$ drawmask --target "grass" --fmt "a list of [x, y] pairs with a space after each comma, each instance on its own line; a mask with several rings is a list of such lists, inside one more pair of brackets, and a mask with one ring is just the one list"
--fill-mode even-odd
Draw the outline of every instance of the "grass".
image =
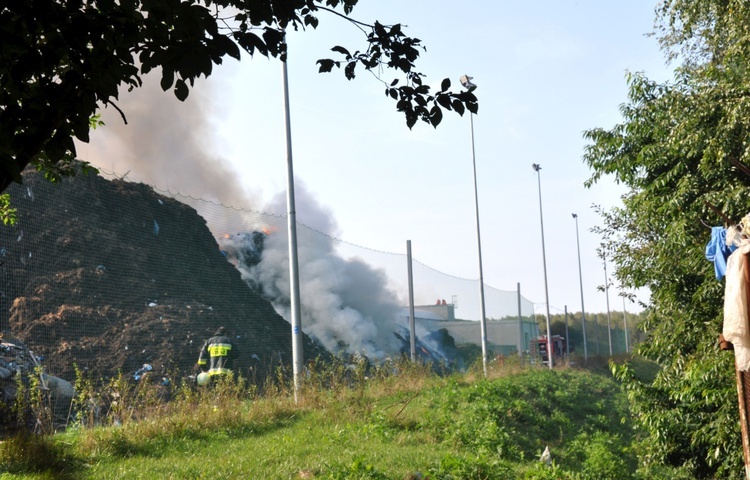
[[[57, 434], [12, 437], [0, 445], [0, 479], [121, 479], [233, 479], [485, 479], [528, 478], [599, 479], [632, 477], [636, 469], [624, 396], [609, 375], [578, 369], [542, 369], [518, 366], [508, 361], [501, 367], [492, 366], [486, 380], [477, 368], [463, 374], [437, 375], [427, 367], [398, 361], [372, 367], [363, 360], [350, 366], [343, 363], [310, 365], [295, 404], [289, 381], [281, 376], [258, 391], [230, 382], [209, 391], [184, 384], [175, 388], [170, 402], [153, 402], [154, 395], [117, 393], [120, 403], [108, 411], [117, 418], [98, 418], [98, 426], [85, 423], [91, 419], [83, 408], [78, 423]], [[553, 465], [549, 466], [538, 460], [546, 445], [552, 450]]]

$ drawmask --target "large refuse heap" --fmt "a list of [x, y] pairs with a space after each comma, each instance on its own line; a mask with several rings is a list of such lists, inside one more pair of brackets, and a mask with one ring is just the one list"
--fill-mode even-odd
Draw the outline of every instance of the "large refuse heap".
[[[121, 372], [128, 375], [148, 365], [156, 377], [190, 372], [195, 364], [202, 342], [223, 325], [238, 344], [240, 355], [237, 368], [252, 379], [291, 361], [291, 327], [266, 300], [248, 287], [222, 253], [203, 219], [191, 207], [154, 192], [149, 186], [119, 180], [109, 181], [97, 175], [78, 175], [53, 185], [37, 172], [28, 170], [23, 173], [24, 184], [8, 188], [18, 219], [14, 226], [0, 226], [0, 330], [8, 330], [42, 358], [45, 371], [74, 382], [76, 366], [93, 380], [111, 378]], [[305, 335], [303, 349], [307, 359], [326, 353]]]

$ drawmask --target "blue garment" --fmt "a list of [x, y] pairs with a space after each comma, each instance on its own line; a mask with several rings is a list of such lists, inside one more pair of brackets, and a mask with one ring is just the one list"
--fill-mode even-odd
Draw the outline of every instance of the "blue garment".
[[723, 278], [725, 274], [727, 265], [726, 263], [729, 256], [737, 247], [733, 245], [731, 246], [726, 245], [726, 229], [722, 227], [712, 227], [711, 235], [711, 239], [706, 247], [706, 259], [714, 263], [715, 273], [716, 279], [719, 280]]

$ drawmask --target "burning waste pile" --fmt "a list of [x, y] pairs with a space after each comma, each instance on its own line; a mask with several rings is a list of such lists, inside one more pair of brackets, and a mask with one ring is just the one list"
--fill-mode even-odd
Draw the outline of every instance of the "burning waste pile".
[[[358, 258], [345, 259], [338, 255], [332, 238], [308, 229], [300, 229], [298, 233], [298, 254], [300, 285], [301, 318], [304, 332], [334, 355], [362, 355], [376, 362], [398, 355], [410, 355], [410, 338], [407, 319], [397, 294], [388, 289], [386, 272], [374, 268]], [[223, 236], [218, 241], [223, 254], [240, 271], [242, 279], [253, 289], [270, 301], [278, 313], [291, 322], [288, 242], [286, 232], [282, 225], [271, 225], [254, 231]], [[431, 332], [417, 330], [417, 357], [422, 361], [444, 368], [455, 368], [457, 351], [453, 338], [446, 331]]]

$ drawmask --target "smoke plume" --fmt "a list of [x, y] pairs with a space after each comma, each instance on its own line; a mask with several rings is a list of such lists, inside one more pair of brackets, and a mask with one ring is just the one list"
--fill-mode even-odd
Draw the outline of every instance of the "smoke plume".
[[[310, 194], [305, 187], [294, 193], [299, 204], [316, 229], [303, 225], [297, 226], [301, 313], [303, 330], [332, 352], [359, 352], [371, 357], [381, 358], [388, 354], [397, 352], [400, 344], [394, 335], [399, 321], [400, 303], [396, 295], [387, 289], [387, 277], [384, 271], [375, 269], [358, 258], [344, 259], [336, 252], [334, 239], [316, 230], [325, 227], [335, 229], [334, 219]], [[267, 232], [259, 245], [256, 236], [239, 234], [220, 239], [222, 249], [232, 253], [245, 280], [272, 301], [277, 311], [287, 320], [291, 320], [288, 237], [286, 219], [272, 219], [262, 229]], [[284, 195], [278, 195], [271, 203], [285, 201]]]
[[[267, 217], [262, 225], [237, 211], [230, 220], [225, 211], [216, 216], [216, 203], [253, 210], [280, 212], [287, 210], [285, 193], [278, 194], [266, 205], [258, 205], [260, 197], [239, 184], [228, 160], [216, 155], [217, 148], [212, 143], [208, 89], [194, 88], [185, 103], [177, 101], [170, 92], [162, 92], [155, 78], [145, 78], [143, 87], [132, 92], [123, 92], [121, 108], [127, 116], [128, 124], [124, 124], [119, 114], [111, 108], [101, 112], [106, 125], [92, 132], [91, 144], [79, 146], [80, 157], [107, 172], [152, 185], [160, 191], [179, 192], [178, 199], [193, 206], [204, 218], [223, 250], [248, 253], [257, 248], [248, 232], [266, 230], [262, 252], [255, 252], [255, 261], [236, 258], [236, 265], [247, 283], [261, 290], [285, 319], [290, 320], [289, 260], [286, 218]], [[345, 259], [338, 255], [331, 235], [338, 234], [338, 228], [330, 210], [319, 204], [302, 182], [297, 181], [295, 190], [297, 219], [301, 224], [298, 228], [298, 251], [303, 331], [333, 352], [360, 352], [378, 358], [398, 351], [400, 343], [393, 333], [398, 327], [401, 302], [393, 292], [388, 291], [386, 274], [357, 259]], [[196, 201], [186, 196], [208, 200]]]

